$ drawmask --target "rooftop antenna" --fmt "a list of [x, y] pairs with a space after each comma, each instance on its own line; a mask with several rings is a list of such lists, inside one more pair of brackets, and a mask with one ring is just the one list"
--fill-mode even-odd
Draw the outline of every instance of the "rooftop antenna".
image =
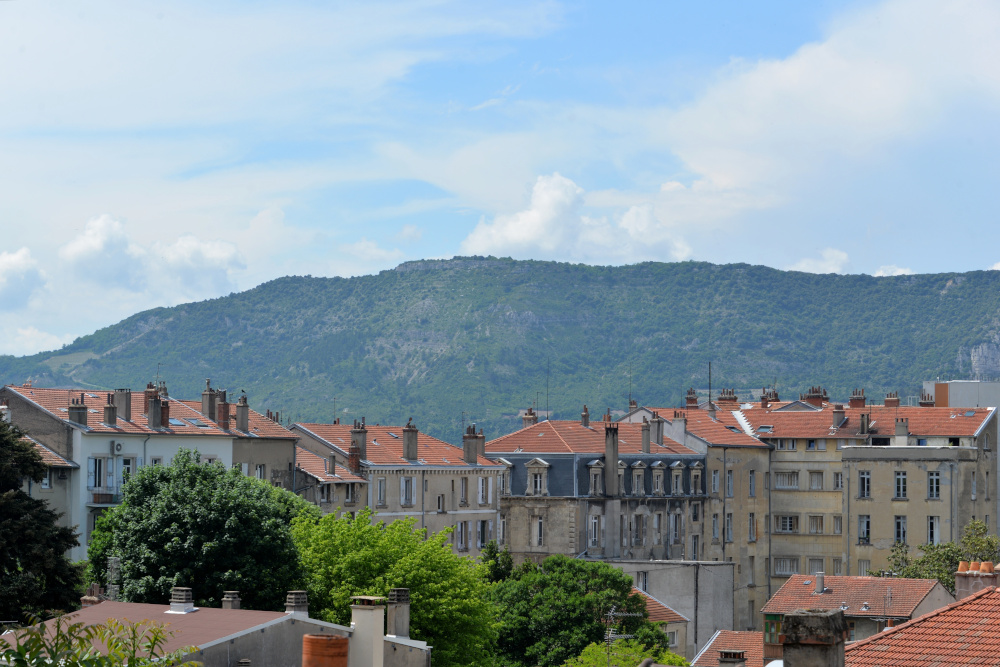
[[336, 420], [337, 412], [337, 405], [336, 407], [337, 402], [337, 398], [335, 395], [333, 398], [334, 413], [334, 417]]
[[631, 406], [632, 402], [632, 361], [630, 358], [629, 367], [629, 401], [628, 405]]
[[711, 410], [712, 402], [712, 363], [713, 362], [709, 361], [708, 366], [709, 383], [708, 392], [708, 409]]
[[159, 361], [157, 364], [156, 379], [156, 383], [158, 387], [159, 384], [159, 377], [161, 364]]
[[547, 357], [546, 382], [546, 420], [549, 420], [549, 387], [550, 365], [550, 358]]

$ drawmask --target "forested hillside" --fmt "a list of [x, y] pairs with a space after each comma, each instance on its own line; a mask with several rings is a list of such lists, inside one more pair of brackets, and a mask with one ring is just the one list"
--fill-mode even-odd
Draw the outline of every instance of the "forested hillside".
[[760, 266], [695, 263], [647, 263], [617, 268], [489, 258], [457, 258], [450, 260], [410, 262], [377, 275], [352, 278], [285, 277], [220, 299], [143, 312], [78, 340], [58, 351], [20, 358], [0, 357], [0, 381], [19, 383], [29, 378], [39, 385], [140, 389], [159, 372], [174, 396], [196, 398], [207, 377], [233, 394], [245, 389], [253, 408], [279, 410], [286, 419], [326, 420], [366, 416], [371, 423], [401, 423], [411, 416], [422, 430], [458, 443], [463, 418], [484, 426], [488, 439], [514, 429], [518, 409], [549, 404], [555, 418], [575, 418], [585, 402], [594, 413], [626, 407], [629, 390], [641, 404], [679, 405], [688, 386], [706, 389], [711, 360], [714, 388], [733, 387], [738, 393], [774, 384], [782, 398], [793, 397], [812, 384], [823, 384], [833, 398], [845, 398], [854, 386], [879, 399], [889, 389], [904, 397], [918, 394], [922, 379], [1000, 376], [1000, 271], [887, 277], [786, 272]]

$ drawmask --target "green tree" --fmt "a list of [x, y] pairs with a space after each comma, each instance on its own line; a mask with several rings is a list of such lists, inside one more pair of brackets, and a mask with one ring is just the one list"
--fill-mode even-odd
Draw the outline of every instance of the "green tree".
[[[681, 656], [667, 649], [648, 648], [638, 641], [630, 639], [615, 641], [610, 648], [610, 664], [614, 667], [634, 667], [647, 658], [652, 659], [658, 664], [663, 665], [686, 667], [690, 664]], [[609, 652], [606, 642], [595, 642], [587, 646], [580, 655], [563, 663], [563, 667], [607, 667]]]
[[505, 580], [510, 577], [514, 569], [512, 557], [506, 545], [501, 552], [495, 540], [490, 540], [485, 546], [482, 551], [480, 559], [485, 569], [484, 575], [489, 583], [495, 583]]
[[492, 586], [491, 595], [498, 612], [498, 650], [500, 663], [511, 667], [544, 666], [557, 666], [579, 655], [588, 644], [602, 641], [605, 635], [605, 616], [613, 608], [619, 612], [641, 614], [637, 617], [621, 617], [621, 630], [628, 634], [635, 634], [640, 643], [649, 648], [666, 648], [666, 638], [659, 629], [648, 621], [644, 599], [632, 594], [632, 579], [619, 570], [603, 562], [579, 560], [560, 555], [547, 557], [540, 566], [527, 562], [518, 567], [509, 578]]
[[291, 534], [290, 520], [297, 515], [311, 516], [314, 510], [304, 500], [233, 469], [226, 470], [221, 463], [201, 463], [199, 453], [181, 449], [169, 466], [144, 466], [131, 475], [123, 487], [122, 502], [98, 521], [88, 553], [94, 573], [106, 584], [106, 562], [111, 555], [121, 559], [121, 596], [125, 601], [159, 603], [167, 602], [173, 586], [191, 586], [198, 605], [217, 607], [225, 590], [239, 590], [244, 608], [280, 610], [288, 590], [300, 587], [303, 576]]
[[355, 517], [327, 515], [319, 519], [304, 517], [294, 521], [293, 534], [306, 572], [311, 614], [330, 622], [345, 624], [350, 622], [350, 597], [356, 595], [387, 595], [391, 588], [409, 588], [411, 600], [411, 636], [434, 646], [434, 665], [491, 665], [494, 636], [491, 611], [479, 566], [471, 560], [454, 555], [448, 542], [449, 530], [427, 537], [424, 530], [415, 529], [412, 518], [389, 523], [373, 522], [373, 514], [366, 508]]
[[38, 484], [48, 470], [40, 456], [17, 427], [0, 420], [0, 546], [0, 620], [25, 620], [28, 615], [39, 615], [49, 610], [71, 610], [78, 602], [82, 568], [70, 562], [66, 555], [66, 551], [79, 544], [74, 529], [58, 525], [59, 515], [44, 501], [30, 497], [21, 487], [25, 477]]

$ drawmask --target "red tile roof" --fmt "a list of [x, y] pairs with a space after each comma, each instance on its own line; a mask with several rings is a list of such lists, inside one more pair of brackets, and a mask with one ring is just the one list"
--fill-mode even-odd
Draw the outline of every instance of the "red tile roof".
[[847, 645], [845, 653], [845, 667], [882, 667], [888, 665], [904, 665], [908, 667], [941, 667], [957, 665], [1000, 665], [1000, 590], [991, 587], [886, 631]]
[[23, 436], [22, 440], [30, 443], [34, 449], [42, 458], [43, 463], [50, 467], [75, 468], [79, 468], [78, 464], [67, 460], [49, 448], [35, 440], [27, 436]]
[[[85, 429], [89, 432], [116, 434], [137, 434], [141, 435], [158, 434], [237, 437], [242, 436], [295, 439], [294, 434], [275, 422], [252, 410], [248, 411], [250, 432], [245, 434], [235, 428], [235, 404], [230, 404], [231, 418], [229, 431], [222, 430], [217, 424], [200, 413], [201, 401], [183, 401], [169, 398], [170, 419], [175, 420], [167, 429], [150, 428], [146, 415], [142, 413], [144, 396], [142, 392], [132, 392], [132, 421], [126, 421], [119, 416], [115, 425], [102, 424], [104, 406], [107, 402], [108, 391], [87, 391], [43, 388], [30, 386], [7, 385], [6, 389], [14, 392], [70, 425]], [[80, 400], [81, 396], [88, 411], [87, 426], [83, 427], [68, 420], [68, 409], [71, 400]], [[200, 427], [192, 423], [193, 418], [205, 425]]]
[[721, 409], [716, 411], [716, 418], [712, 419], [707, 410], [695, 409], [649, 408], [665, 418], [677, 412], [685, 415], [687, 423], [686, 429], [697, 437], [713, 445], [758, 447], [765, 448], [769, 445], [746, 433], [730, 410]]
[[300, 446], [296, 446], [296, 467], [321, 482], [340, 483], [368, 483], [365, 478], [355, 475], [343, 466], [336, 466], [334, 475], [328, 472], [329, 460], [322, 457]]
[[[786, 614], [799, 609], [814, 609], [831, 610], [840, 609], [844, 602], [848, 607], [844, 612], [845, 616], [890, 616], [896, 618], [910, 618], [917, 607], [939, 582], [933, 579], [909, 579], [860, 576], [825, 576], [824, 583], [826, 593], [815, 594], [815, 575], [799, 575], [791, 576], [763, 607], [762, 613]], [[892, 592], [891, 602], [887, 610], [883, 608], [889, 588]], [[868, 603], [869, 609], [863, 609], [864, 603]]]
[[[822, 410], [812, 411], [777, 411], [756, 406], [740, 410], [760, 437], [841, 438], [865, 438], [860, 433], [861, 414], [870, 415], [870, 430], [879, 436], [894, 435], [896, 418], [908, 418], [908, 432], [915, 436], [946, 437], [974, 436], [994, 412], [995, 408], [948, 408], [909, 406], [889, 407], [877, 405], [860, 408], [844, 407], [845, 420], [834, 428], [833, 421], [833, 408], [826, 404]], [[769, 432], [761, 432], [760, 426], [772, 426]]]
[[[402, 426], [366, 425], [367, 433], [366, 439], [367, 461], [376, 466], [416, 465], [403, 457]], [[418, 439], [417, 444], [419, 465], [454, 466], [468, 466], [463, 457], [463, 452], [461, 448], [418, 431]], [[329, 446], [336, 449], [344, 456], [349, 456], [352, 424], [295, 423], [292, 428], [300, 430], [320, 440]], [[497, 466], [496, 463], [485, 457], [478, 457], [478, 465]]]
[[685, 617], [647, 593], [633, 586], [631, 594], [640, 596], [645, 599], [647, 612], [649, 617], [648, 620], [654, 623], [668, 623], [687, 622], [690, 620]]
[[763, 650], [763, 633], [755, 631], [741, 631], [719, 630], [699, 653], [691, 663], [692, 667], [719, 667], [719, 652], [724, 650], [729, 651], [745, 651], [746, 667], [763, 667], [764, 663]]
[[[580, 421], [558, 420], [546, 420], [486, 443], [486, 452], [493, 454], [520, 451], [531, 453], [576, 453], [603, 454], [605, 450], [605, 421], [591, 421], [589, 427], [583, 427]], [[619, 427], [619, 454], [637, 454], [642, 452], [641, 424], [612, 422]], [[664, 438], [664, 444], [650, 443], [650, 453], [668, 455], [690, 455], [696, 452], [668, 438]]]

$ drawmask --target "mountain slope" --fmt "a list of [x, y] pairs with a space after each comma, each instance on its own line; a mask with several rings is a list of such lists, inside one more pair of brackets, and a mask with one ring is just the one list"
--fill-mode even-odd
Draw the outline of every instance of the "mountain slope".
[[1000, 375], [1000, 271], [881, 278], [784, 272], [760, 266], [695, 263], [647, 263], [619, 268], [488, 258], [457, 258], [450, 260], [410, 262], [377, 275], [352, 278], [285, 277], [220, 299], [143, 312], [78, 340], [59, 351], [20, 358], [0, 357], [0, 381], [20, 382], [31, 377], [39, 385], [141, 388], [159, 372], [174, 396], [197, 396], [207, 377], [234, 393], [245, 390], [255, 408], [278, 410], [287, 418], [323, 420], [340, 417], [399, 423], [412, 416], [421, 429], [457, 442], [463, 419], [478, 422], [492, 438], [515, 427], [517, 410], [536, 402], [544, 410], [548, 377], [548, 402], [556, 417], [574, 418], [586, 401], [594, 413], [626, 406], [629, 390], [643, 404], [679, 404], [687, 387], [707, 388], [708, 361], [713, 361], [713, 386], [757, 390], [774, 382], [785, 399], [813, 384], [825, 385], [832, 397], [845, 398], [853, 387], [863, 387], [873, 399], [897, 389], [901, 396], [916, 395], [923, 379]]

